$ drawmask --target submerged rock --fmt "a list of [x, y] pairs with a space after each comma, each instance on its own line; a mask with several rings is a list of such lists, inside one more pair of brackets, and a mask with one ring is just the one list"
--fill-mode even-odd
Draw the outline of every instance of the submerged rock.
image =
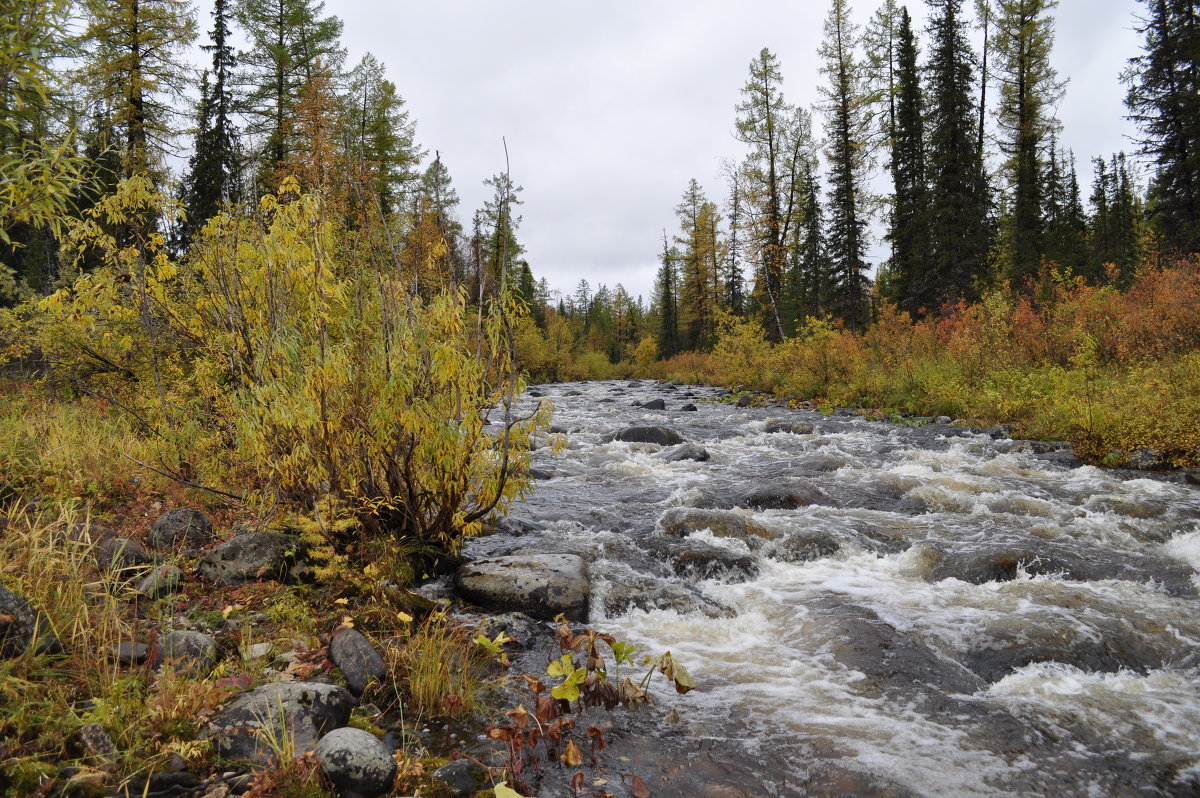
[[764, 425], [764, 432], [769, 433], [786, 433], [798, 435], [805, 435], [812, 434], [814, 430], [814, 425], [807, 423], [772, 419], [767, 421]]
[[701, 530], [709, 530], [715, 537], [732, 537], [746, 539], [773, 539], [781, 536], [782, 532], [767, 527], [747, 515], [725, 510], [678, 507], [669, 509], [658, 518], [657, 527], [662, 534], [674, 537], [683, 537]]
[[662, 459], [668, 462], [679, 462], [688, 460], [700, 462], [707, 462], [710, 458], [709, 452], [703, 447], [693, 443], [684, 443], [663, 451], [659, 455]]
[[668, 562], [677, 575], [696, 578], [722, 578], [728, 581], [742, 581], [755, 577], [759, 571], [758, 559], [751, 555], [712, 545], [701, 540], [686, 538], [679, 539], [662, 537], [649, 537], [640, 543], [650, 554]]
[[590, 583], [587, 566], [580, 556], [568, 554], [548, 554], [544, 555], [518, 555], [477, 560], [464, 565], [455, 573], [454, 584], [463, 597], [489, 609], [523, 612], [535, 618], [550, 619], [561, 613], [573, 620], [586, 621]]
[[813, 505], [828, 506], [836, 506], [836, 502], [826, 493], [811, 483], [801, 479], [796, 479], [785, 483], [751, 486], [729, 495], [710, 497], [705, 503], [706, 507], [725, 509], [738, 507], [758, 510], [791, 509]]
[[343, 687], [318, 682], [279, 682], [265, 685], [235, 698], [210, 721], [203, 736], [214, 741], [218, 754], [227, 758], [248, 760], [264, 764], [285, 749], [297, 756], [312, 749], [325, 732], [347, 725], [355, 700]]

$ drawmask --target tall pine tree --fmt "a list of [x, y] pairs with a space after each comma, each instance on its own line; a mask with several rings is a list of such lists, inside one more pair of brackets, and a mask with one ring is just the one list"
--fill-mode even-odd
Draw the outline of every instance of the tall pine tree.
[[829, 85], [821, 87], [826, 123], [827, 144], [826, 153], [829, 163], [829, 222], [828, 253], [834, 276], [834, 311], [851, 329], [863, 329], [869, 321], [865, 254], [867, 243], [867, 215], [865, 190], [871, 98], [865, 89], [864, 69], [857, 56], [860, 34], [851, 20], [847, 0], [834, 0], [825, 23], [825, 39], [819, 51], [824, 61], [822, 72], [829, 78]]
[[1200, 0], [1142, 0], [1147, 11], [1138, 28], [1145, 41], [1143, 54], [1131, 60], [1123, 79], [1129, 84], [1126, 104], [1142, 135], [1140, 151], [1154, 163], [1155, 171], [1151, 188], [1156, 223], [1167, 248], [1180, 253], [1200, 253]]
[[974, 84], [973, 56], [966, 36], [966, 24], [961, 12], [962, 0], [926, 0], [930, 8], [929, 29], [931, 53], [926, 69], [927, 89], [928, 170], [930, 189], [930, 242], [932, 311], [942, 304], [964, 298], [973, 298], [978, 280], [984, 277], [989, 247], [989, 196], [979, 136], [977, 109], [973, 98]]

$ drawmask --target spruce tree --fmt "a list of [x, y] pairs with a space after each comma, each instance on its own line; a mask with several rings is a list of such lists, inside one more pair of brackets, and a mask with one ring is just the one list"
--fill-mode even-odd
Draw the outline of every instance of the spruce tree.
[[398, 208], [404, 193], [416, 178], [415, 169], [423, 154], [415, 143], [415, 124], [410, 119], [394, 83], [386, 79], [383, 65], [372, 53], [367, 53], [350, 73], [349, 88], [346, 100], [345, 138], [350, 162], [357, 164], [364, 183], [370, 186], [384, 216], [388, 216]]
[[1042, 175], [1044, 167], [1043, 153], [1057, 124], [1051, 111], [1061, 97], [1063, 88], [1049, 60], [1053, 39], [1053, 21], [1050, 15], [1058, 0], [996, 0], [995, 35], [1000, 101], [996, 114], [1002, 136], [1001, 147], [1007, 159], [1004, 168], [1008, 183], [1010, 208], [1007, 229], [1007, 275], [1014, 284], [1020, 285], [1035, 275], [1040, 267], [1045, 219]]
[[825, 61], [821, 71], [829, 78], [830, 84], [821, 88], [826, 118], [827, 156], [829, 163], [829, 231], [827, 246], [835, 283], [834, 311], [851, 329], [863, 329], [868, 322], [866, 265], [865, 261], [867, 216], [865, 189], [870, 97], [865, 91], [863, 67], [857, 59], [859, 32], [851, 20], [847, 0], [834, 0], [825, 24], [825, 37], [820, 52]]
[[679, 329], [677, 264], [679, 257], [679, 251], [669, 245], [667, 235], [664, 229], [663, 236], [663, 248], [660, 258], [660, 264], [655, 284], [654, 304], [659, 308], [659, 326], [656, 336], [659, 359], [668, 359], [681, 351]]
[[1167, 249], [1180, 253], [1200, 253], [1200, 0], [1142, 0], [1147, 9], [1137, 28], [1145, 40], [1143, 54], [1131, 60], [1123, 78], [1129, 87], [1125, 103], [1141, 132], [1141, 152], [1153, 162], [1155, 170], [1151, 187], [1155, 220]]
[[973, 57], [966, 36], [966, 24], [961, 13], [962, 0], [927, 0], [929, 11], [930, 58], [926, 67], [928, 109], [926, 126], [928, 133], [927, 164], [931, 194], [930, 215], [931, 305], [926, 309], [933, 311], [943, 304], [974, 297], [976, 282], [985, 276], [989, 243], [989, 196], [979, 137], [977, 109], [973, 97], [974, 80]]
[[240, 198], [240, 168], [237, 143], [237, 132], [233, 122], [232, 71], [235, 65], [233, 49], [228, 39], [230, 15], [227, 0], [215, 0], [213, 11], [213, 28], [210, 34], [210, 44], [202, 47], [213, 55], [211, 70], [202, 75], [201, 94], [196, 111], [197, 130], [192, 154], [183, 182], [183, 201], [187, 216], [179, 232], [184, 246], [204, 223], [218, 212], [224, 203], [236, 203]]
[[894, 191], [888, 235], [892, 248], [890, 271], [892, 278], [892, 300], [915, 317], [936, 309], [939, 299], [936, 275], [930, 266], [929, 209], [930, 201], [927, 174], [924, 123], [924, 105], [918, 62], [918, 51], [907, 8], [902, 10], [897, 37], [896, 60], [896, 110], [890, 162]]

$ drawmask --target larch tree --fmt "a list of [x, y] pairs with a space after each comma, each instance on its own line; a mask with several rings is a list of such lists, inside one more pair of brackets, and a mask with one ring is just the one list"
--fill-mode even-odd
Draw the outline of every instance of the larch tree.
[[680, 302], [680, 327], [683, 333], [683, 348], [693, 350], [709, 348], [714, 340], [715, 331], [721, 243], [716, 235], [719, 216], [716, 205], [707, 199], [698, 182], [692, 179], [675, 211], [680, 223], [680, 233], [675, 240], [680, 248], [679, 264], [682, 275]]
[[867, 243], [866, 174], [869, 152], [870, 108], [873, 100], [866, 90], [864, 68], [857, 55], [861, 34], [850, 18], [850, 10], [846, 0], [833, 0], [825, 25], [825, 37], [819, 52], [824, 61], [822, 69], [830, 83], [820, 88], [826, 120], [826, 154], [829, 166], [829, 218], [828, 253], [834, 276], [833, 310], [851, 329], [863, 329], [869, 321], [865, 254]]
[[1122, 77], [1128, 86], [1126, 105], [1141, 134], [1141, 153], [1152, 162], [1155, 170], [1150, 190], [1154, 219], [1166, 248], [1175, 253], [1200, 253], [1200, 0], [1140, 0], [1147, 8], [1136, 29], [1144, 36], [1144, 52], [1132, 60]]
[[398, 209], [405, 193], [415, 180], [422, 153], [415, 143], [415, 125], [404, 108], [405, 104], [394, 83], [386, 78], [384, 66], [374, 55], [366, 53], [350, 73], [346, 100], [345, 141], [350, 161], [358, 166], [362, 182], [368, 185], [385, 218]]
[[240, 92], [239, 110], [246, 120], [246, 131], [256, 138], [260, 192], [272, 189], [275, 181], [274, 170], [288, 159], [292, 144], [287, 133], [303, 90], [312, 79], [319, 60], [329, 72], [338, 73], [346, 55], [340, 41], [343, 25], [337, 16], [323, 16], [325, 3], [312, 0], [237, 0], [236, 17], [249, 42], [249, 49], [238, 53], [239, 72], [237, 76]]
[[87, 25], [84, 37], [85, 58], [81, 70], [81, 78], [95, 103], [106, 109], [120, 138], [122, 175], [144, 174], [161, 179], [164, 158], [171, 149], [176, 127], [173, 123], [183, 102], [185, 89], [192, 83], [191, 70], [184, 60], [184, 53], [196, 36], [196, 19], [190, 0], [85, 0]]
[[1001, 138], [1000, 146], [1006, 158], [1004, 165], [1009, 194], [1009, 212], [1006, 226], [1007, 277], [1018, 286], [1034, 276], [1040, 268], [1045, 220], [1042, 174], [1050, 140], [1058, 125], [1052, 111], [1063, 94], [1063, 85], [1050, 63], [1053, 34], [1052, 11], [1058, 0], [995, 0], [994, 34], [999, 101], [996, 112]]
[[778, 305], [782, 295], [788, 235], [799, 185], [801, 159], [811, 144], [811, 125], [805, 112], [786, 102], [782, 93], [782, 75], [777, 57], [764, 48], [750, 66], [750, 77], [741, 91], [743, 99], [737, 106], [736, 130], [739, 139], [751, 148], [744, 170], [747, 180], [746, 194], [751, 210], [756, 268], [754, 291], [756, 304], [772, 339], [779, 340], [784, 334]]
[[978, 281], [985, 276], [990, 242], [989, 210], [990, 200], [979, 136], [977, 108], [974, 99], [973, 56], [966, 35], [966, 24], [961, 12], [962, 0], [927, 0], [929, 11], [930, 56], [926, 66], [927, 132], [928, 139], [927, 164], [930, 189], [930, 257], [932, 268], [931, 312], [944, 304], [975, 296]]

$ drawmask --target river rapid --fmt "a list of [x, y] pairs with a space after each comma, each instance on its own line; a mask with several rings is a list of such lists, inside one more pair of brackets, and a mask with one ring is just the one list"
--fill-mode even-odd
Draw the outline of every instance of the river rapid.
[[[750, 408], [719, 402], [720, 389], [621, 381], [537, 386], [521, 398], [520, 411], [553, 401], [555, 433], [565, 435], [566, 449], [541, 448], [534, 454], [535, 493], [512, 508], [504, 532], [471, 542], [468, 556], [561, 552], [583, 555], [591, 572], [590, 625], [653, 654], [669, 650], [690, 670], [699, 687], [687, 695], [656, 691], [659, 712], [611, 712], [602, 791], [628, 795], [631, 781], [620, 773], [638, 773], [655, 796], [1010, 796], [1200, 795], [1200, 489], [1178, 478], [1081, 466], [1064, 451], [946, 425], [907, 426], [777, 407]], [[724, 536], [702, 528], [683, 538], [667, 536], [659, 519], [676, 508], [725, 508], [771, 530], [771, 537]], [[710, 459], [669, 461], [672, 447], [610, 440], [611, 433], [637, 425], [665, 426], [706, 451]], [[662, 398], [663, 411], [634, 406]], [[680, 720], [669, 724], [662, 715], [673, 708]]]

